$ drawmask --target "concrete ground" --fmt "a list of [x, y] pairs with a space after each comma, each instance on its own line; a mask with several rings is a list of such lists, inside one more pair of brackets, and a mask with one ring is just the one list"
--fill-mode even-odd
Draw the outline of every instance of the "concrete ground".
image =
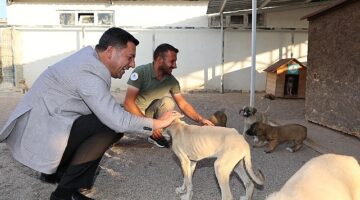
[[[170, 149], [158, 148], [146, 142], [145, 136], [139, 135], [126, 135], [119, 142], [107, 152], [101, 163], [101, 170], [96, 182], [91, 197], [100, 200], [170, 200], [181, 199], [175, 193], [175, 188], [182, 184], [182, 175], [178, 160]], [[263, 94], [256, 94], [256, 106], [259, 111], [264, 111], [270, 104], [269, 118], [283, 124], [295, 122], [305, 125], [308, 129], [308, 136], [313, 142], [306, 145], [296, 153], [291, 153], [285, 150], [286, 144], [280, 145], [272, 154], [265, 154], [262, 147], [252, 149], [253, 168], [261, 169], [266, 178], [265, 188], [261, 191], [256, 190], [253, 199], [262, 200], [271, 193], [279, 189], [306, 161], [323, 153], [330, 152], [354, 156], [359, 162], [360, 158], [360, 139], [305, 121], [304, 116], [304, 99], [277, 99], [272, 101], [260, 99]], [[49, 199], [50, 194], [57, 186], [41, 182], [38, 178], [38, 173], [20, 164], [13, 159], [5, 143], [0, 143], [0, 200], [38, 200]], [[243, 128], [243, 118], [237, 113], [243, 106], [249, 104], [249, 94], [245, 93], [205, 93], [198, 92], [185, 94], [186, 99], [202, 114], [207, 117], [217, 110], [224, 109], [228, 117], [228, 127], [232, 127], [241, 132]], [[220, 191], [215, 177], [213, 165], [215, 159], [206, 159], [199, 162], [193, 177], [194, 200], [212, 200], [221, 199]], [[23, 95], [19, 93], [9, 91], [0, 93], [0, 128], [2, 128], [11, 113]], [[230, 183], [235, 200], [245, 193], [242, 184], [236, 175], [232, 173]], [[124, 97], [124, 92], [117, 92], [113, 95], [121, 103]]]

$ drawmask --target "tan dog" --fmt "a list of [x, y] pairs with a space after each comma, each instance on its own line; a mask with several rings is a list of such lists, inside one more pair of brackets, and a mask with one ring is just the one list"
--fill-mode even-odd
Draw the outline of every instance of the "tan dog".
[[227, 121], [227, 117], [223, 110], [219, 111], [217, 111], [211, 116], [209, 120], [216, 126], [226, 127]]
[[[294, 152], [298, 150], [302, 147], [303, 143], [307, 136], [307, 128], [301, 125], [297, 124], [292, 124], [277, 126], [272, 126], [261, 122], [257, 122], [252, 124], [250, 128], [246, 133], [251, 136], [256, 136], [261, 141], [268, 141], [269, 143], [265, 151], [266, 153], [270, 153], [275, 149], [278, 144], [289, 141], [295, 144], [291, 147], [286, 148], [291, 152]], [[255, 147], [260, 147], [260, 145], [256, 145]], [[261, 143], [265, 144], [264, 142]]]
[[360, 200], [360, 166], [354, 157], [332, 154], [325, 154], [312, 159], [305, 164], [289, 179], [281, 189], [281, 190], [270, 195], [266, 200]]
[[19, 85], [21, 89], [23, 94], [27, 92], [28, 92], [29, 88], [28, 85], [27, 85], [25, 80], [24, 79], [20, 79], [22, 80], [19, 80]]
[[254, 189], [254, 183], [260, 190], [263, 186], [264, 182], [264, 178], [260, 171], [260, 177], [256, 176], [252, 169], [250, 147], [244, 138], [235, 129], [215, 126], [205, 126], [189, 125], [179, 119], [173, 122], [165, 131], [172, 137], [172, 151], [176, 154], [180, 161], [184, 177], [183, 185], [177, 188], [176, 192], [181, 195], [181, 200], [190, 200], [192, 197], [192, 176], [196, 166], [196, 162], [205, 158], [213, 157], [217, 158], [214, 164], [216, 176], [221, 190], [222, 200], [233, 200], [229, 184], [230, 174], [234, 170], [245, 184], [246, 194], [242, 199], [251, 200]]

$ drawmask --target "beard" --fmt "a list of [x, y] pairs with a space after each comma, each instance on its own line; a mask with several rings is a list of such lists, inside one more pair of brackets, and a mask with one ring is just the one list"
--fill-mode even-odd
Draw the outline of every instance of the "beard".
[[163, 73], [163, 74], [170, 75], [172, 74], [172, 70], [174, 69], [166, 65], [162, 65], [164, 66], [160, 66], [162, 67], [160, 68]]

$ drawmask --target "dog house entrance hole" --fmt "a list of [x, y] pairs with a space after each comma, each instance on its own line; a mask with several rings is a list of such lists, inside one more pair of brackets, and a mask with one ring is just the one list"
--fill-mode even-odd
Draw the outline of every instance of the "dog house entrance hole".
[[299, 79], [299, 75], [287, 74], [286, 73], [285, 80], [284, 95], [289, 96], [296, 96], [298, 93], [298, 87]]

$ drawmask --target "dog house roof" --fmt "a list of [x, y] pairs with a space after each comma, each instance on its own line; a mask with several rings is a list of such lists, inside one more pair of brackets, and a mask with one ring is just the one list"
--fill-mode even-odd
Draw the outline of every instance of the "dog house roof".
[[338, 0], [333, 3], [318, 10], [314, 12], [309, 14], [302, 17], [301, 20], [306, 19], [311, 20], [315, 18], [323, 15], [327, 13], [332, 11], [333, 10], [340, 8], [345, 5], [349, 3], [352, 3], [356, 1], [354, 0]]
[[306, 68], [306, 66], [304, 65], [296, 59], [294, 58], [290, 58], [286, 59], [281, 59], [275, 63], [271, 65], [262, 71], [271, 72], [276, 72], [278, 68], [282, 67], [282, 66], [286, 65], [291, 62], [295, 62], [299, 64], [302, 67]]

